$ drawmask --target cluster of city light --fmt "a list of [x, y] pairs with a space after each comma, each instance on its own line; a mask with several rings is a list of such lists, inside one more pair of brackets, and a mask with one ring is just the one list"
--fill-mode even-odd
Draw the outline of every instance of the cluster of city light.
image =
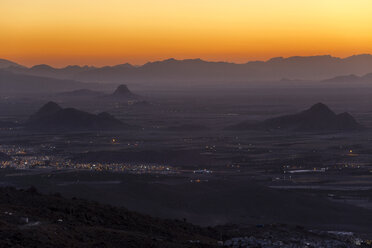
[[28, 169], [33, 169], [37, 168], [40, 169], [44, 168], [61, 169], [69, 169], [88, 170], [101, 171], [124, 172], [138, 174], [173, 174], [178, 173], [176, 168], [166, 165], [153, 164], [139, 163], [94, 163], [96, 162], [88, 163], [76, 163], [70, 160], [64, 159], [62, 157], [48, 156], [15, 156], [12, 160], [8, 161], [0, 161], [0, 168]]
[[16, 146], [0, 146], [0, 152], [10, 155], [24, 155], [30, 152], [34, 152], [33, 151], [32, 149], [25, 149], [24, 147]]
[[13, 159], [9, 161], [1, 161], [0, 164], [0, 168], [9, 168], [22, 169], [43, 168], [66, 168], [66, 163], [63, 158], [52, 156], [13, 156]]
[[78, 169], [86, 169], [98, 171], [107, 171], [122, 172], [126, 172], [138, 174], [168, 174], [177, 173], [176, 169], [170, 166], [166, 165], [150, 164], [140, 163], [136, 164], [128, 163], [76, 163], [69, 167], [71, 168]]

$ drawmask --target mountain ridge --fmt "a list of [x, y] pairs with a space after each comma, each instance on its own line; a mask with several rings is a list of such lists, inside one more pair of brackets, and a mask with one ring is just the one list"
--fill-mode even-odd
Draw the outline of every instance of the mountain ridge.
[[104, 85], [97, 83], [82, 82], [70, 79], [61, 79], [45, 76], [38, 76], [34, 75], [17, 73], [9, 71], [0, 68], [0, 93], [22, 93], [49, 92], [47, 93], [56, 92], [76, 90], [84, 88], [95, 89], [100, 89], [105, 88]]
[[372, 83], [372, 73], [370, 73], [360, 76], [358, 76], [354, 74], [347, 75], [343, 75], [327, 79], [326, 79], [321, 82], [332, 83]]
[[8, 68], [10, 71], [40, 76], [48, 76], [56, 78], [71, 79], [80, 81], [103, 82], [119, 82], [123, 80], [137, 81], [150, 80], [150, 81], [163, 80], [167, 81], [193, 80], [279, 80], [283, 78], [315, 80], [321, 80], [347, 74], [363, 75], [371, 72], [372, 64], [372, 55], [368, 54], [360, 54], [344, 58], [334, 57], [330, 55], [280, 57], [272, 58], [265, 61], [251, 61], [241, 64], [229, 62], [216, 62], [203, 60], [199, 58], [178, 60], [173, 58], [159, 61], [149, 62], [139, 66], [134, 66], [128, 63], [111, 66], [98, 67], [70, 65], [62, 68], [55, 68], [42, 65], [37, 65], [30, 68]]
[[6, 59], [1, 59], [0, 57], [0, 69], [4, 69], [12, 67], [13, 68], [27, 68], [17, 63]]

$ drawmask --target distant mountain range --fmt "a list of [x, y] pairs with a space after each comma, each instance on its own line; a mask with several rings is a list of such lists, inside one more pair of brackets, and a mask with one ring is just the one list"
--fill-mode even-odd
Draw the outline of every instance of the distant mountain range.
[[372, 83], [372, 73], [369, 73], [363, 76], [357, 76], [353, 74], [348, 75], [344, 76], [339, 76], [332, 78], [324, 80], [323, 81], [323, 82], [330, 83]]
[[307, 131], [347, 131], [356, 130], [361, 128], [360, 124], [348, 113], [336, 114], [325, 105], [321, 103], [317, 103], [310, 108], [297, 114], [287, 115], [269, 119], [256, 124], [245, 122], [240, 123], [234, 126], [230, 127], [230, 129], [238, 130], [261, 129], [280, 129], [284, 130]]
[[126, 102], [130, 101], [133, 105], [134, 102], [138, 103], [141, 98], [140, 96], [132, 93], [126, 85], [122, 84], [117, 87], [113, 93], [109, 94], [100, 91], [96, 91], [88, 89], [81, 89], [70, 91], [58, 93], [51, 98], [67, 101], [81, 101], [88, 102], [92, 101], [97, 102], [97, 101], [102, 102], [116, 102], [114, 103], [122, 102]]
[[72, 108], [62, 108], [57, 104], [53, 102], [49, 102], [41, 107], [36, 113], [31, 116], [26, 124], [27, 129], [43, 131], [54, 131], [58, 130], [67, 131], [72, 131], [103, 130], [117, 130], [124, 129], [132, 127], [129, 125], [125, 124], [111, 115], [105, 112], [101, 113], [97, 115], [89, 113]]
[[111, 85], [104, 85], [97, 83], [85, 83], [67, 79], [59, 79], [42, 76], [36, 76], [24, 74], [10, 72], [0, 68], [0, 93], [49, 93], [75, 90], [84, 88], [95, 89], [103, 89], [107, 88], [107, 86], [111, 87]]
[[223, 62], [209, 62], [198, 59], [192, 59], [182, 60], [170, 59], [162, 61], [150, 62], [140, 66], [135, 66], [128, 64], [124, 64], [113, 66], [98, 67], [82, 66], [68, 66], [64, 68], [56, 68], [46, 65], [37, 65], [30, 68], [24, 67], [10, 61], [0, 62], [0, 67], [8, 71], [30, 75], [63, 79], [93, 82], [109, 82], [122, 83], [123, 81], [132, 82], [138, 81], [142, 82], [155, 81], [167, 82], [182, 81], [223, 81], [276, 80], [280, 80], [284, 78], [292, 79], [313, 80], [322, 80], [348, 74], [363, 75], [372, 72], [372, 55], [366, 54], [342, 58], [333, 57], [328, 55], [322, 56], [275, 58], [265, 61], [254, 61], [243, 64], [239, 64]]
[[82, 99], [87, 98], [100, 97], [105, 96], [105, 93], [88, 89], [80, 89], [76, 90], [63, 92], [57, 94], [58, 97], [73, 98], [78, 98]]

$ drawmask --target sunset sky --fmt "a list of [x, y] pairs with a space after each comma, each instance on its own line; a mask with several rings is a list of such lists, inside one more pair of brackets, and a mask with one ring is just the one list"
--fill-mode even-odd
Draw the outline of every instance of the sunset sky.
[[46, 63], [55, 66], [64, 66], [69, 64], [110, 65], [128, 62], [138, 64], [172, 57], [177, 59], [194, 58], [217, 61], [246, 62], [250, 60], [264, 60], [272, 57], [281, 56], [329, 54], [342, 57], [363, 53], [372, 53], [372, 0], [190, 0], [58, 0], [0, 0], [0, 57], [30, 66], [35, 64]]

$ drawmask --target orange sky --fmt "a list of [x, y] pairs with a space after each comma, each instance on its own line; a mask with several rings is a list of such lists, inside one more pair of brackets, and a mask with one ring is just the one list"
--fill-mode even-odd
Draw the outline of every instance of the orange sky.
[[372, 53], [372, 0], [186, 0], [65, 0], [61, 1], [45, 0], [0, 0], [0, 58], [9, 59], [27, 65], [46, 63], [55, 66], [64, 66], [69, 64], [108, 65], [128, 62], [136, 64], [173, 57], [178, 59], [191, 58], [201, 58], [207, 60], [242, 62], [280, 56], [331, 54], [335, 56], [345, 57], [353, 54]]

